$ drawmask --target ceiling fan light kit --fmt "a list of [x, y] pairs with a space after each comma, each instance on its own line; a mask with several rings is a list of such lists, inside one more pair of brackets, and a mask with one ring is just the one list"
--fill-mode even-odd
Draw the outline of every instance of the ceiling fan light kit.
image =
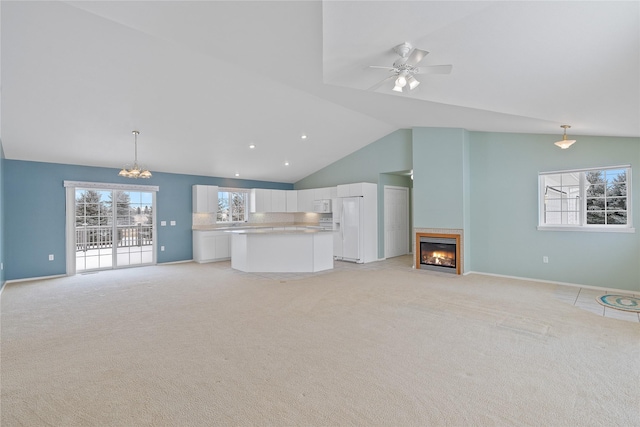
[[133, 167], [129, 168], [127, 164], [118, 174], [118, 176], [129, 178], [140, 178], [147, 179], [152, 177], [152, 173], [147, 169], [139, 166], [137, 162], [137, 137], [140, 132], [136, 130], [132, 131], [134, 136], [135, 152], [134, 162]]
[[562, 140], [555, 142], [554, 144], [562, 149], [566, 149], [576, 142], [576, 140], [569, 140], [568, 141], [566, 132], [568, 128], [572, 128], [571, 127], [570, 125], [561, 125], [560, 127], [564, 129], [564, 132]]
[[442, 65], [418, 67], [417, 66], [429, 52], [418, 48], [414, 48], [407, 42], [394, 46], [393, 51], [401, 57], [394, 62], [392, 67], [382, 66], [370, 66], [370, 68], [378, 68], [388, 70], [390, 74], [384, 79], [373, 86], [368, 90], [376, 90], [388, 80], [395, 79], [393, 91], [402, 93], [407, 85], [409, 91], [415, 89], [420, 83], [414, 76], [418, 74], [449, 74], [452, 69], [452, 65]]

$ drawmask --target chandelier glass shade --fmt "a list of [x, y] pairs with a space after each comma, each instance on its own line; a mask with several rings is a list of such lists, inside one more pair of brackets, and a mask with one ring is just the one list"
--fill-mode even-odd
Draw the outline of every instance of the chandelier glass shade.
[[120, 171], [118, 175], [122, 177], [131, 178], [152, 178], [152, 173], [147, 169], [138, 165], [137, 158], [137, 137], [140, 132], [136, 130], [132, 131], [134, 135], [135, 152], [134, 163], [132, 167], [130, 167], [127, 165]]
[[568, 140], [567, 137], [566, 132], [567, 128], [571, 128], [571, 126], [569, 125], [560, 125], [562, 126], [560, 127], [564, 129], [563, 139], [554, 143], [554, 144], [562, 149], [566, 149], [576, 142], [576, 140]]

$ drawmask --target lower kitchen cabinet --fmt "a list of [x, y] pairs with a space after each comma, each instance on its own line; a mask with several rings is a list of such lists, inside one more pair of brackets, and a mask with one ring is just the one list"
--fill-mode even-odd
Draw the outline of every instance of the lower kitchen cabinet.
[[193, 230], [193, 259], [195, 262], [202, 263], [226, 260], [230, 259], [231, 252], [230, 247], [231, 241], [230, 234], [222, 231], [200, 230]]

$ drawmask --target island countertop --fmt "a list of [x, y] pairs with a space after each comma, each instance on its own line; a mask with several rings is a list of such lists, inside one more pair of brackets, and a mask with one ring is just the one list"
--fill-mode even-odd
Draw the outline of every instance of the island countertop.
[[328, 230], [317, 227], [317, 228], [310, 227], [286, 228], [285, 229], [279, 228], [270, 228], [263, 227], [259, 228], [237, 229], [235, 230], [227, 229], [223, 232], [238, 234], [304, 234], [327, 233], [333, 233], [335, 230]]

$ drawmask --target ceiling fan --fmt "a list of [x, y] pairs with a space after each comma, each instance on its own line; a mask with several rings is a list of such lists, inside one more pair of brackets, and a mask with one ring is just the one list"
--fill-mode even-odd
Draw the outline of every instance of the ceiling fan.
[[439, 65], [418, 67], [419, 64], [429, 52], [418, 48], [414, 48], [407, 42], [406, 42], [392, 48], [401, 57], [394, 62], [392, 67], [371, 65], [369, 68], [384, 69], [389, 70], [389, 75], [385, 78], [370, 88], [368, 90], [376, 90], [389, 80], [395, 78], [395, 84], [392, 90], [398, 92], [402, 93], [404, 88], [408, 85], [410, 91], [414, 89], [421, 83], [413, 76], [420, 74], [449, 74], [452, 69], [452, 65]]

